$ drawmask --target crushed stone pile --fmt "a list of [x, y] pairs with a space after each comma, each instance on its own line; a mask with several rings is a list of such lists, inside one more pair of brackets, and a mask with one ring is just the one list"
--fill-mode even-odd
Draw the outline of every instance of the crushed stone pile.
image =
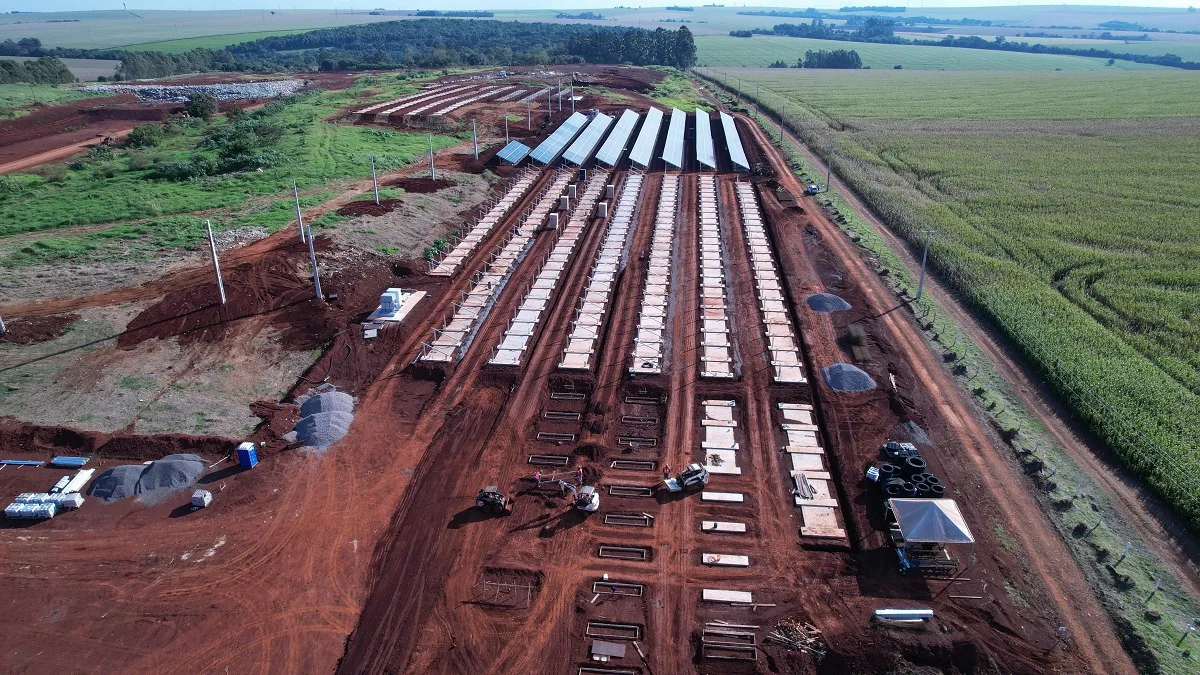
[[300, 405], [301, 416], [306, 416], [322, 412], [337, 412], [352, 413], [354, 404], [353, 399], [350, 395], [336, 391], [327, 391], [315, 395], [309, 398]]
[[822, 369], [822, 373], [828, 385], [836, 391], [847, 392], [855, 392], [872, 390], [877, 386], [875, 381], [864, 371], [848, 363], [840, 362]]
[[842, 298], [836, 295], [828, 293], [818, 293], [808, 296], [806, 301], [810, 308], [815, 311], [822, 312], [833, 312], [851, 309], [852, 306]]
[[350, 395], [337, 391], [330, 385], [326, 384], [297, 399], [302, 417], [297, 423], [293, 432], [298, 440], [303, 441], [307, 446], [319, 449], [325, 449], [341, 438], [347, 433], [354, 418], [353, 414], [354, 400]]
[[895, 440], [912, 443], [918, 445], [932, 445], [931, 441], [923, 428], [914, 421], [910, 420], [903, 423], [897, 424], [892, 430], [890, 437]]
[[275, 81], [248, 83], [228, 83], [201, 85], [181, 85], [169, 86], [149, 84], [102, 84], [85, 87], [89, 91], [120, 93], [132, 93], [144, 100], [160, 102], [186, 102], [190, 94], [207, 93], [222, 101], [243, 99], [266, 98], [289, 96], [305, 86], [305, 81], [297, 79]]
[[204, 461], [196, 454], [178, 454], [166, 456], [147, 465], [121, 465], [109, 469], [93, 480], [88, 494], [106, 503], [110, 503], [136, 495], [142, 503], [152, 504], [177, 491], [189, 487], [197, 481], [207, 468]]

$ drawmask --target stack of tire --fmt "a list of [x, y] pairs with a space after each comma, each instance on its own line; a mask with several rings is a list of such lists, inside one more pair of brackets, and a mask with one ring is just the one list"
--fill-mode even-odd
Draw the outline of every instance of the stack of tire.
[[942, 498], [945, 494], [945, 488], [937, 476], [928, 472], [925, 460], [918, 456], [905, 457], [903, 463], [885, 463], [880, 466], [878, 483], [885, 499], [894, 498]]

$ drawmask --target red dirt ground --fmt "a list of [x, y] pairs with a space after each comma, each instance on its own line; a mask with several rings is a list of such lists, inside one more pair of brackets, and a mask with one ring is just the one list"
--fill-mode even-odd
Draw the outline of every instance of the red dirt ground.
[[[219, 491], [212, 507], [191, 514], [185, 496], [151, 507], [93, 504], [45, 523], [1, 531], [0, 594], [15, 600], [0, 621], [7, 642], [0, 664], [9, 672], [37, 672], [103, 663], [134, 671], [231, 670], [382, 672], [564, 673], [588, 664], [586, 624], [595, 620], [638, 624], [645, 664], [632, 649], [616, 666], [640, 673], [888, 672], [897, 654], [912, 664], [954, 672], [1132, 672], [1131, 667], [1086, 584], [984, 425], [867, 265], [805, 198], [805, 213], [776, 199], [759, 180], [759, 195], [800, 333], [812, 386], [772, 385], [729, 174], [719, 180], [732, 276], [728, 281], [741, 378], [724, 383], [698, 378], [697, 174], [683, 174], [670, 314], [672, 329], [664, 375], [631, 380], [626, 376], [660, 174], [648, 173], [628, 263], [617, 278], [592, 372], [564, 375], [555, 369], [604, 229], [594, 220], [579, 241], [519, 369], [503, 369], [486, 364], [556, 234], [540, 232], [459, 363], [446, 368], [413, 367], [413, 358], [549, 175], [540, 182], [452, 279], [433, 279], [383, 262], [336, 268], [336, 252], [318, 238], [337, 300], [329, 307], [310, 297], [304, 249], [281, 234], [241, 249], [228, 269], [229, 305], [219, 306], [205, 268], [136, 292], [162, 299], [136, 318], [122, 344], [167, 337], [219, 345], [237, 322], [264, 316], [282, 329], [287, 346], [330, 345], [294, 393], [326, 378], [360, 396], [349, 436], [323, 454], [302, 454], [273, 439], [295, 412], [267, 401], [254, 407], [269, 422], [256, 436], [269, 444], [262, 464], [251, 472], [219, 465], [206, 480]], [[967, 580], [936, 581], [900, 576], [878, 528], [878, 508], [859, 478], [880, 443], [900, 421], [915, 421], [930, 434], [935, 471], [955, 489], [978, 540]], [[850, 541], [830, 548], [801, 540], [781, 461], [776, 402], [812, 402], [818, 411]], [[697, 399], [712, 396], [736, 400], [742, 476], [713, 476], [710, 489], [744, 491], [745, 503], [717, 508], [692, 494], [639, 498], [611, 497], [607, 484], [654, 486], [661, 473], [614, 470], [611, 459], [634, 456], [678, 468], [700, 456]], [[770, 627], [787, 616], [811, 621], [823, 631], [832, 650], [824, 661], [766, 646], [755, 663], [713, 662], [699, 657], [699, 632], [706, 621], [724, 620]], [[563, 454], [601, 487], [602, 511], [585, 517], [559, 497], [533, 493], [528, 453]], [[849, 358], [839, 341], [850, 320], [865, 324], [873, 359], [862, 364], [882, 386], [873, 392], [841, 396], [819, 382], [818, 366]], [[353, 323], [376, 303], [380, 283], [430, 290], [410, 320], [368, 344]], [[938, 615], [925, 632], [869, 629], [870, 611], [881, 606], [932, 606]], [[517, 497], [511, 517], [492, 520], [473, 508], [474, 493], [490, 483]], [[44, 468], [0, 472], [2, 494], [47, 487], [62, 473]], [[754, 590], [758, 610], [700, 604], [701, 587]], [[826, 288], [848, 299], [856, 309], [833, 316], [807, 311], [802, 296]], [[604, 576], [646, 586], [642, 598], [594, 598], [590, 584]], [[719, 517], [750, 523], [749, 532], [726, 540], [699, 532], [699, 520]], [[780, 157], [755, 129], [747, 136], [793, 194], [801, 193]], [[748, 569], [714, 569], [698, 563], [702, 551], [738, 552], [752, 558]], [[597, 558], [600, 544], [647, 547], [644, 563]], [[605, 525], [605, 513], [654, 515], [647, 529]], [[13, 435], [39, 437], [38, 453], [57, 452], [56, 430], [17, 429]], [[481, 582], [527, 582], [526, 596], [500, 598]], [[658, 444], [626, 452], [617, 439], [635, 429]], [[538, 431], [577, 433], [576, 442], [558, 446], [534, 439]], [[545, 420], [546, 409], [581, 412], [579, 421]], [[629, 426], [625, 414], [659, 418], [649, 427]], [[1056, 645], [1053, 628], [1068, 626], [1068, 645]], [[626, 396], [658, 398], [658, 405], [626, 403]], [[584, 394], [581, 402], [551, 398], [570, 391]], [[52, 301], [31, 314], [62, 313]], [[984, 596], [985, 602], [949, 598], [959, 594]], [[106, 303], [137, 293], [108, 293]]]
[[389, 186], [401, 188], [410, 193], [431, 193], [454, 186], [455, 182], [446, 178], [433, 179], [425, 177], [404, 177], [388, 183]]
[[11, 318], [4, 321], [7, 332], [0, 334], [0, 342], [7, 342], [15, 344], [30, 345], [54, 339], [61, 336], [72, 323], [79, 318], [77, 314], [64, 314], [36, 317], [25, 317]]
[[404, 202], [399, 199], [385, 199], [381, 198], [379, 204], [375, 204], [374, 200], [366, 201], [356, 201], [339, 208], [336, 213], [343, 216], [377, 216], [386, 214], [400, 207]]

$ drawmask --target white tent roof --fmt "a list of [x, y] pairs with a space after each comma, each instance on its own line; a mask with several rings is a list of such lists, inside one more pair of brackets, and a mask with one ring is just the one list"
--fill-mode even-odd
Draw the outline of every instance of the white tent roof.
[[975, 541], [955, 501], [951, 499], [910, 499], [892, 498], [889, 502], [897, 521], [898, 526], [907, 542], [965, 544]]

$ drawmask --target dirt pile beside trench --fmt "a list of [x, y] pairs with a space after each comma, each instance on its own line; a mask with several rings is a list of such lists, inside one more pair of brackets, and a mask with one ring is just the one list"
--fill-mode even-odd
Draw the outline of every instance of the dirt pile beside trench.
[[343, 216], [379, 216], [393, 211], [403, 205], [403, 201], [399, 199], [380, 199], [380, 204], [375, 204], [373, 199], [368, 201], [354, 201], [336, 210], [337, 214]]
[[27, 317], [5, 318], [5, 326], [8, 331], [0, 335], [0, 342], [5, 342], [24, 345], [31, 345], [55, 339], [63, 335], [69, 327], [73, 323], [80, 317], [76, 314], [61, 314], [57, 315]]

